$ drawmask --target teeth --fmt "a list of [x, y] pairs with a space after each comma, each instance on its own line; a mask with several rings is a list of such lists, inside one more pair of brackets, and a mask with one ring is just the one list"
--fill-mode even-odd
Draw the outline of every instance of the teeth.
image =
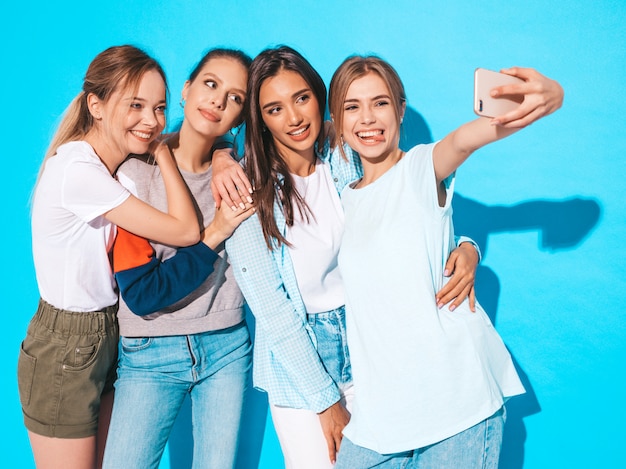
[[130, 132], [132, 133], [140, 138], [147, 139], [148, 139], [151, 137], [151, 133], [146, 133], [134, 130]]
[[376, 131], [372, 131], [358, 132], [357, 135], [360, 138], [365, 138], [374, 137], [378, 135], [382, 135], [382, 130], [374, 130]]
[[298, 136], [302, 134], [307, 130], [308, 126], [303, 128], [302, 128], [295, 131], [288, 133], [293, 136]]

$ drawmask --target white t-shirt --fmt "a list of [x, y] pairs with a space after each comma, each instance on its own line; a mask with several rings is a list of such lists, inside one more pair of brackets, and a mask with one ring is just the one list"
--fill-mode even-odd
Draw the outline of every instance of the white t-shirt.
[[437, 308], [435, 294], [444, 284], [443, 270], [449, 253], [454, 247], [451, 204], [454, 176], [447, 179], [447, 201], [444, 207], [439, 207], [432, 158], [433, 144], [414, 147], [393, 167], [373, 183], [358, 189], [347, 187], [342, 194], [345, 216], [345, 229], [339, 260], [346, 290], [346, 308], [347, 330], [355, 390], [352, 418], [344, 432], [354, 443], [381, 453], [395, 453], [414, 449], [435, 443], [463, 431], [490, 416], [502, 406], [505, 398], [524, 392], [508, 351], [482, 308], [478, 304], [476, 313], [471, 313], [467, 300], [453, 312]]
[[289, 249], [298, 285], [307, 313], [311, 314], [329, 311], [345, 304], [343, 284], [337, 261], [344, 223], [343, 209], [328, 166], [318, 159], [313, 173], [306, 177], [292, 175], [296, 189], [305, 200], [310, 210], [306, 212], [309, 218], [308, 223], [296, 206], [294, 226], [287, 228], [286, 238], [291, 245]]
[[55, 155], [48, 159], [36, 189], [32, 208], [32, 240], [34, 261], [40, 295], [48, 303], [58, 308], [80, 312], [100, 310], [117, 302], [116, 286], [110, 262], [109, 255], [116, 234], [115, 226], [106, 220], [102, 215], [125, 201], [131, 194], [114, 179], [89, 144], [84, 141], [75, 141], [60, 146]]

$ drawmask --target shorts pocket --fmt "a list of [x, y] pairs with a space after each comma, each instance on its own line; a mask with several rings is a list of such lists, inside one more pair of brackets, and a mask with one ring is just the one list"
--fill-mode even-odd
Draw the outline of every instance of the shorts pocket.
[[68, 344], [68, 349], [66, 349], [65, 357], [63, 365], [63, 369], [67, 371], [81, 371], [93, 365], [98, 356], [100, 347], [103, 341], [103, 337], [96, 335], [92, 336], [88, 336], [88, 340], [85, 340], [85, 337], [81, 337], [81, 340], [74, 344]]
[[32, 387], [34, 378], [35, 368], [37, 360], [36, 358], [27, 354], [24, 350], [24, 342], [22, 342], [19, 355], [18, 364], [18, 384], [20, 399], [22, 407], [27, 407], [30, 403]]

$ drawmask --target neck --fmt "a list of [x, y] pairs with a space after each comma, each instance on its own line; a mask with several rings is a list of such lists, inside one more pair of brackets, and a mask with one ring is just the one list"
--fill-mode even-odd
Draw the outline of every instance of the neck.
[[211, 138], [199, 134], [192, 129], [185, 125], [184, 121], [178, 134], [171, 135], [170, 146], [175, 152], [176, 160], [179, 168], [189, 172], [197, 173], [204, 172], [208, 169], [211, 163], [212, 155], [211, 151], [216, 139], [215, 137]]
[[398, 148], [396, 148], [387, 154], [372, 158], [360, 156], [363, 167], [363, 178], [357, 183], [355, 187], [363, 187], [374, 182], [394, 166], [404, 156], [404, 152]]
[[107, 142], [96, 130], [92, 128], [83, 139], [90, 144], [96, 154], [107, 168], [110, 173], [114, 174], [118, 167], [125, 159], [129, 155], [123, 155], [111, 142]]
[[311, 174], [315, 171], [316, 156], [312, 148], [311, 150], [303, 153], [289, 152], [286, 154], [280, 153], [286, 163], [290, 173], [303, 177], [309, 176]]

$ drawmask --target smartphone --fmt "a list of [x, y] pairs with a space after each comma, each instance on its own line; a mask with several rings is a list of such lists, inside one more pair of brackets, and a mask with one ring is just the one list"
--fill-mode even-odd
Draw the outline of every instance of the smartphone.
[[494, 87], [511, 84], [524, 83], [522, 79], [501, 73], [481, 68], [476, 68], [474, 76], [474, 111], [477, 115], [491, 118], [503, 115], [517, 108], [524, 98], [522, 95], [518, 96], [511, 96], [496, 98], [491, 97], [490, 92]]

